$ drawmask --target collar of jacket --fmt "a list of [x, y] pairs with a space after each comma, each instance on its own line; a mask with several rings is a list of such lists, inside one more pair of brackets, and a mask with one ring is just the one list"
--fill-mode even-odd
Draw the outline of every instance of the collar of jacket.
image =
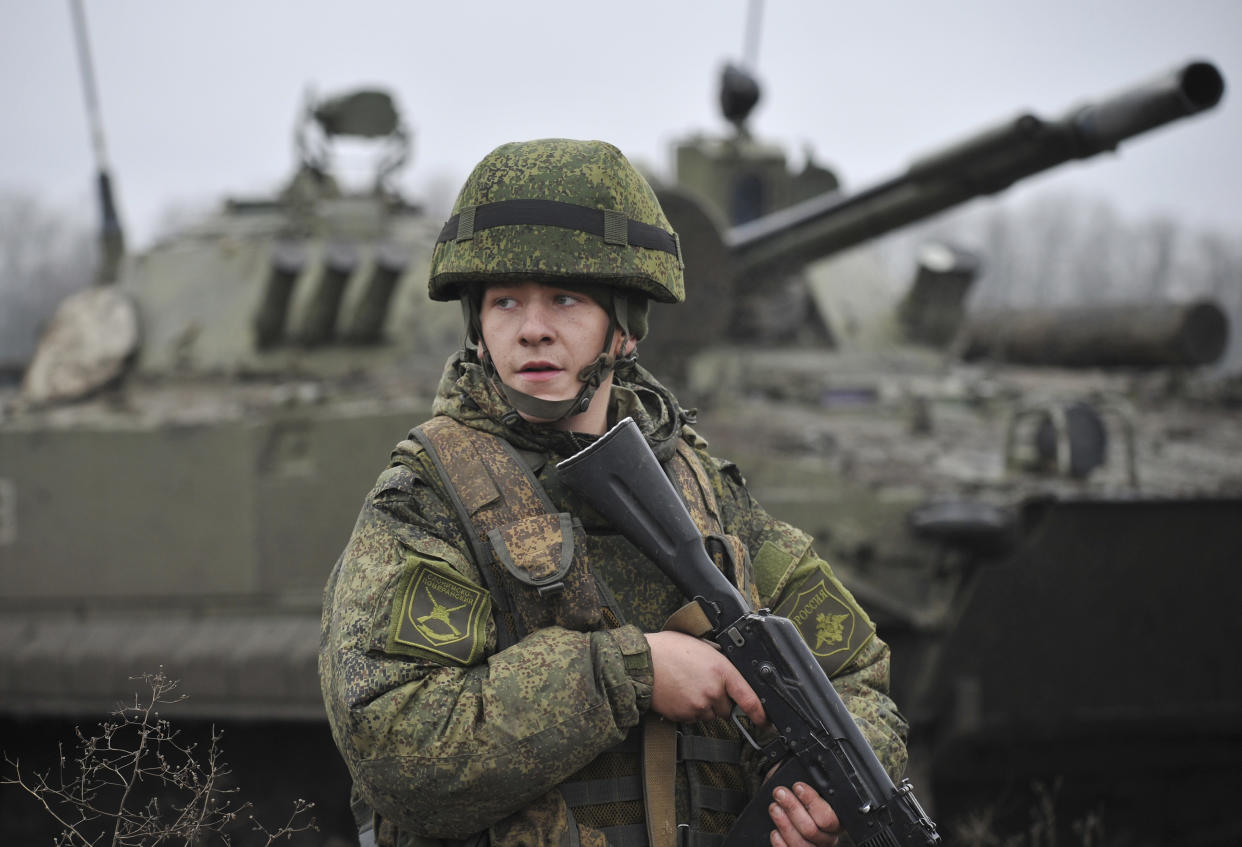
[[[449, 416], [468, 426], [502, 437], [519, 449], [565, 457], [577, 452], [594, 440], [596, 436], [564, 431], [514, 418], [512, 408], [470, 353], [459, 351], [446, 364], [433, 406], [433, 414]], [[673, 394], [640, 365], [634, 364], [615, 374], [609, 405], [609, 424], [628, 416], [633, 417], [658, 459], [663, 462], [675, 452], [677, 438], [682, 437], [686, 416]]]

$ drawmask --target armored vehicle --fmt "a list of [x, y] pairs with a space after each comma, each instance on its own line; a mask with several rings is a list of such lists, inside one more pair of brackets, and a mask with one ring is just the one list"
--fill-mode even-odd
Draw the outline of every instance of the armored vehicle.
[[[681, 395], [700, 405], [700, 429], [718, 454], [736, 460], [756, 496], [771, 512], [815, 533], [818, 547], [875, 616], [879, 631], [893, 645], [895, 697], [913, 722], [915, 782], [929, 787], [942, 830], [963, 843], [995, 843], [1033, 831], [1079, 843], [1235, 843], [1241, 835], [1225, 795], [1242, 735], [1242, 632], [1230, 611], [1242, 549], [1242, 468], [1237, 381], [1212, 369], [1228, 345], [1228, 319], [1213, 301], [1112, 303], [1095, 307], [971, 311], [967, 295], [986, 258], [942, 243], [925, 246], [907, 290], [891, 286], [874, 255], [857, 245], [972, 196], [991, 193], [1058, 162], [1112, 149], [1134, 133], [1217, 104], [1224, 82], [1213, 65], [1197, 62], [1051, 121], [1024, 114], [913, 162], [903, 174], [853, 193], [804, 191], [836, 180], [816, 166], [790, 174], [778, 152], [741, 130], [726, 138], [692, 138], [678, 149], [679, 183], [662, 191], [664, 205], [685, 246], [692, 325], [653, 306], [651, 341], [642, 352], [679, 376]], [[729, 103], [736, 70], [723, 77], [723, 100]]]
[[[0, 645], [0, 708], [6, 720], [5, 748], [46, 719], [95, 719], [144, 689], [133, 677], [163, 669], [189, 698], [168, 710], [169, 716], [227, 726], [224, 749], [247, 796], [261, 790], [315, 801], [323, 837], [353, 831], [346, 808], [347, 782], [324, 721], [316, 668], [321, 591], [365, 495], [392, 446], [427, 412], [444, 360], [459, 341], [460, 313], [426, 300], [426, 262], [439, 225], [391, 187], [409, 148], [409, 133], [390, 95], [378, 89], [308, 100], [295, 129], [298, 168], [276, 197], [230, 199], [211, 217], [121, 263], [114, 282], [68, 298], [53, 316], [17, 396], [5, 397], [0, 428]], [[371, 165], [371, 181], [352, 187], [339, 178], [333, 160], [341, 140]], [[305, 786], [288, 776], [315, 773]]]
[[[683, 152], [686, 185], [661, 191], [685, 252], [697, 333], [656, 325], [642, 355], [704, 407], [702, 428], [720, 454], [736, 459], [772, 512], [816, 532], [822, 549], [842, 567], [898, 653], [895, 682], [924, 746], [917, 757], [947, 811], [972, 808], [980, 785], [1060, 774], [1064, 761], [1110, 765], [1092, 747], [1055, 756], [1052, 745], [1134, 718], [1126, 743], [1151, 731], [1154, 714], [1182, 720], [1199, 701], [1237, 738], [1237, 675], [1201, 673], [1218, 655], [1195, 659], [1197, 688], [1171, 647], [1189, 643], [1160, 628], [1167, 586], [1193, 558], [1195, 592], [1178, 589], [1173, 620], [1211, 615], [1227, 594], [1207, 587], [1239, 545], [1212, 516], [1239, 505], [1220, 480], [1239, 451], [1204, 451], [1193, 425], [1215, 428], [1219, 415], [1162, 393], [1167, 423], [1134, 411], [1143, 374], [1058, 371], [1058, 380], [1027, 389], [1015, 368], [960, 364], [935, 351], [877, 341], [869, 358], [846, 354], [865, 322], [858, 319], [857, 255], [839, 252], [894, 228], [1216, 103], [1224, 86], [1214, 66], [1199, 64], [1053, 123], [1029, 116], [920, 162], [892, 184], [846, 196], [823, 167], [790, 181], [779, 149], [743, 135]], [[226, 749], [240, 785], [264, 785], [273, 804], [298, 795], [317, 801], [323, 839], [350, 831], [343, 774], [323, 721], [315, 668], [321, 586], [388, 451], [426, 413], [443, 361], [460, 339], [460, 314], [425, 300], [426, 260], [440, 225], [393, 191], [391, 175], [404, 160], [408, 131], [384, 92], [366, 91], [310, 102], [297, 129], [299, 168], [278, 197], [229, 200], [217, 215], [121, 263], [116, 282], [66, 302], [50, 326], [18, 397], [5, 397], [0, 430], [0, 701], [6, 737], [44, 742], [55, 722], [91, 719], [134, 694], [133, 676], [163, 668], [190, 697], [168, 716], [226, 726]], [[359, 190], [340, 183], [331, 168], [334, 140], [371, 138], [377, 153], [374, 182]], [[1173, 682], [1134, 690], [1139, 652], [1119, 654], [1115, 685], [1103, 657], [1134, 640]], [[927, 290], [939, 304], [962, 270], [929, 262]], [[797, 348], [713, 343], [750, 333], [799, 341]], [[905, 310], [911, 325], [934, 323], [919, 294]], [[1212, 471], [1191, 491], [1187, 460]], [[1167, 744], [1161, 768], [1193, 750]], [[1214, 738], [1202, 719], [1176, 729]], [[731, 193], [702, 200], [691, 182]], [[732, 207], [750, 222], [721, 223]], [[810, 234], [822, 224], [845, 234]]]

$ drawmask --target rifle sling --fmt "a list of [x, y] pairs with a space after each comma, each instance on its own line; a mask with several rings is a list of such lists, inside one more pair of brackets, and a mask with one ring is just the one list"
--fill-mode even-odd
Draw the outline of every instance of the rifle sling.
[[677, 847], [677, 826], [675, 797], [677, 745], [677, 726], [654, 712], [649, 712], [644, 716], [642, 764], [644, 797], [649, 847]]

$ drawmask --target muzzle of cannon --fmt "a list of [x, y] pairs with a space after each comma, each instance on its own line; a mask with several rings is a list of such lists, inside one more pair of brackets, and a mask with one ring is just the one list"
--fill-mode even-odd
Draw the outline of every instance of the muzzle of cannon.
[[643, 356], [675, 371], [694, 351], [725, 338], [736, 317], [737, 293], [773, 291], [790, 275], [806, 265], [923, 219], [977, 197], [995, 194], [1024, 179], [1070, 161], [1114, 150], [1124, 140], [1217, 106], [1224, 92], [1224, 78], [1209, 61], [1193, 61], [1102, 100], [1070, 108], [1061, 118], [1049, 121], [1027, 112], [914, 160], [903, 173], [851, 194], [828, 192], [737, 226], [726, 227], [688, 191], [670, 187], [659, 192], [665, 211], [680, 237], [686, 262], [687, 305], [676, 308], [694, 310], [693, 320], [653, 303], [651, 336], [643, 345]]

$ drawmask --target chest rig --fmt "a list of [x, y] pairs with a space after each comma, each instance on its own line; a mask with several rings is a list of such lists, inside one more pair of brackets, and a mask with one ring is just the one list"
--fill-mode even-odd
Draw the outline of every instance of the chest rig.
[[[506, 441], [439, 415], [410, 433], [423, 446], [437, 470], [468, 539], [481, 579], [493, 598], [499, 651], [537, 629], [554, 625], [578, 631], [596, 631], [628, 622], [589, 552], [592, 548], [579, 518], [558, 511], [523, 457]], [[720, 842], [749, 796], [740, 763], [742, 744], [726, 720], [675, 725], [650, 712], [622, 744], [606, 752], [560, 787], [550, 802], [563, 805], [569, 843], [632, 847], [712, 847]], [[741, 540], [723, 534], [720, 512], [709, 479], [693, 449], [679, 438], [676, 452], [663, 467], [680, 494], [718, 567], [756, 603], [758, 599]], [[587, 835], [579, 842], [579, 824]], [[648, 630], [661, 628], [644, 621]]]

